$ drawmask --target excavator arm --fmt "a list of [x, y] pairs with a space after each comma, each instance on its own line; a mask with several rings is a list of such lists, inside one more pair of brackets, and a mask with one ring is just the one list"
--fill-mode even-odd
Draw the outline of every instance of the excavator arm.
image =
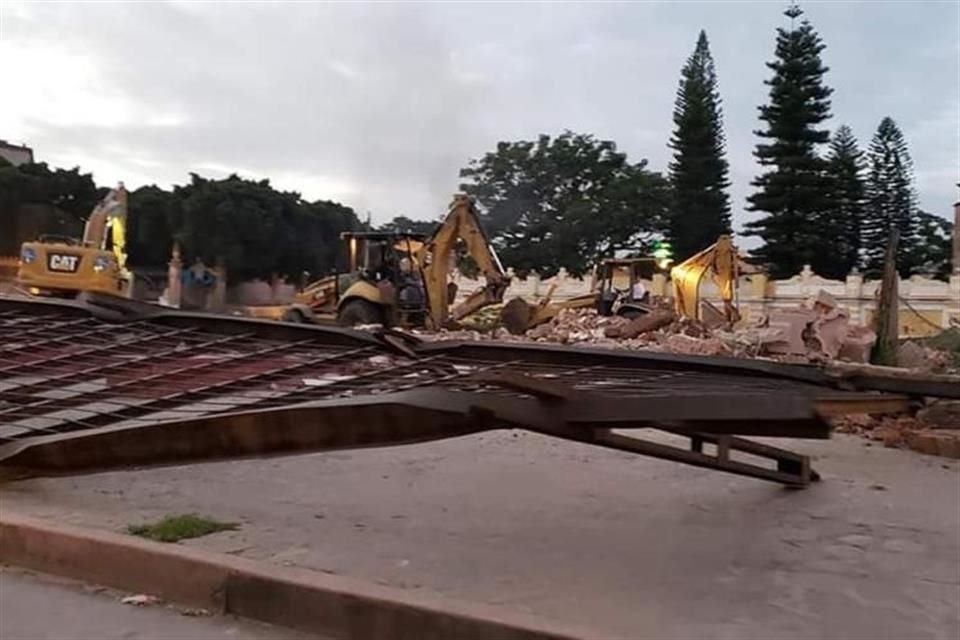
[[[449, 320], [458, 321], [485, 306], [501, 302], [510, 282], [481, 225], [472, 200], [465, 194], [456, 194], [450, 206], [448, 214], [431, 237], [427, 240], [417, 253], [417, 261], [421, 268], [428, 301], [428, 328], [436, 329], [445, 326]], [[448, 288], [449, 275], [458, 239], [466, 244], [468, 254], [476, 262], [485, 280], [485, 286], [472, 294], [452, 311], [449, 307], [453, 300]]]
[[739, 258], [730, 236], [722, 235], [715, 244], [703, 250], [671, 269], [671, 278], [675, 291], [676, 311], [682, 317], [700, 319], [700, 285], [706, 275], [711, 274], [719, 289], [720, 297], [724, 304], [724, 313], [728, 321], [735, 322], [737, 313], [733, 303], [738, 277]]

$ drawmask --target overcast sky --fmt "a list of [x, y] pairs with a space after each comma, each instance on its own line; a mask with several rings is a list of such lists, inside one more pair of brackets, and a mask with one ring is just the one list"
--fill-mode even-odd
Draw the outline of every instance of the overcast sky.
[[[79, 165], [104, 186], [122, 179], [128, 185], [183, 183], [191, 172], [220, 177], [235, 171], [246, 177], [269, 177], [277, 187], [300, 191], [307, 199], [336, 199], [381, 221], [398, 214], [430, 219], [443, 212], [458, 183], [458, 169], [502, 140], [528, 139], [569, 129], [612, 139], [635, 160], [646, 157], [654, 170], [665, 170], [678, 73], [701, 28], [706, 28], [717, 67], [724, 108], [735, 222], [749, 220], [744, 201], [757, 168], [752, 157], [758, 105], [767, 100], [765, 61], [772, 57], [776, 27], [786, 25], [785, 2], [618, 3], [512, 4], [508, 3], [432, 4], [199, 3], [21, 4], [0, 0], [0, 138], [33, 146], [38, 159], [62, 167]], [[827, 83], [834, 88], [832, 128], [848, 123], [865, 147], [882, 116], [890, 115], [902, 126], [913, 156], [922, 207], [946, 216], [957, 197], [960, 157], [960, 2], [907, 2], [803, 2], [802, 7], [826, 43]]]

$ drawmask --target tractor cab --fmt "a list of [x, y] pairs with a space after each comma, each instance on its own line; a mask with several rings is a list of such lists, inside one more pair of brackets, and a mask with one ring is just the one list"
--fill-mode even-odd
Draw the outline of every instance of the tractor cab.
[[597, 267], [594, 276], [594, 288], [598, 313], [605, 316], [620, 315], [632, 317], [649, 312], [650, 293], [643, 280], [651, 280], [654, 274], [662, 270], [656, 258], [650, 257], [605, 259]]
[[416, 254], [428, 237], [424, 234], [407, 232], [346, 232], [341, 235], [345, 251], [344, 269], [336, 276], [336, 298], [338, 302], [338, 315], [345, 324], [381, 323], [408, 326], [421, 324], [427, 305], [421, 268], [416, 261]]

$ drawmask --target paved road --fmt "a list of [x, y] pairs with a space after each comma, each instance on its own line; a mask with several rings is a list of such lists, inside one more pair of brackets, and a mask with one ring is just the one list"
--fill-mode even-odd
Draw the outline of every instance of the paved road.
[[92, 589], [70, 581], [8, 569], [0, 569], [0, 639], [5, 640], [289, 640], [306, 640], [316, 637], [249, 621], [223, 616], [185, 616], [179, 610], [160, 605], [138, 607], [119, 603], [122, 595], [108, 590]]
[[173, 513], [195, 512], [242, 523], [241, 530], [204, 537], [188, 544], [279, 564], [299, 566], [536, 614], [636, 638], [784, 639], [958, 640], [960, 634], [960, 465], [955, 461], [874, 446], [850, 435], [819, 442], [788, 441], [780, 444], [813, 454], [825, 481], [805, 491], [786, 491], [773, 484], [528, 434], [492, 433], [425, 445], [136, 471], [15, 483], [0, 490], [0, 507], [67, 522], [122, 531], [126, 525]]

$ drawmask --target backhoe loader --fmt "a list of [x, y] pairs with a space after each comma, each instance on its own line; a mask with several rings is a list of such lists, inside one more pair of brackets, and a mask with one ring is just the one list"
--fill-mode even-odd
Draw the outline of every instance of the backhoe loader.
[[500, 322], [511, 334], [520, 335], [532, 328], [549, 321], [565, 309], [578, 309], [595, 308], [600, 315], [607, 316], [617, 315], [632, 318], [650, 312], [649, 296], [642, 284], [642, 279], [650, 279], [653, 274], [663, 269], [661, 261], [653, 257], [637, 257], [633, 258], [610, 258], [602, 260], [594, 269], [589, 293], [583, 294], [561, 301], [551, 300], [555, 287], [551, 287], [540, 301], [531, 305], [522, 298], [514, 298], [505, 305], [500, 314]]
[[86, 221], [82, 239], [49, 235], [41, 236], [37, 241], [22, 243], [16, 281], [17, 287], [28, 294], [61, 297], [75, 297], [79, 292], [88, 291], [128, 297], [131, 291], [132, 274], [126, 270], [125, 233], [127, 210], [127, 193], [122, 183], [95, 206]]
[[[430, 235], [399, 232], [350, 232], [341, 234], [346, 256], [346, 270], [315, 282], [302, 289], [293, 303], [284, 309], [282, 320], [298, 322], [322, 322], [333, 317], [340, 325], [381, 324], [386, 326], [419, 327], [436, 330], [453, 324], [485, 306], [501, 302], [510, 281], [481, 226], [473, 201], [464, 194], [456, 194], [444, 219]], [[458, 243], [462, 243], [465, 253], [474, 260], [485, 280], [485, 285], [452, 309], [457, 287], [450, 280]]]
[[[596, 308], [599, 314], [606, 316], [615, 315], [634, 317], [647, 313], [651, 308], [637, 284], [643, 279], [649, 279], [655, 271], [664, 269], [661, 261], [655, 257], [606, 259], [595, 268], [590, 292], [567, 300], [555, 302], [551, 301], [552, 287], [539, 303], [531, 304], [520, 298], [511, 299], [501, 311], [500, 322], [512, 333], [519, 335], [536, 326], [549, 321], [565, 309]], [[673, 267], [669, 271], [674, 290], [674, 304], [677, 315], [683, 318], [702, 319], [701, 283], [709, 275], [717, 284], [724, 307], [722, 312], [727, 321], [732, 324], [740, 318], [734, 302], [739, 273], [756, 271], [740, 258], [729, 235], [721, 235], [717, 242]]]

